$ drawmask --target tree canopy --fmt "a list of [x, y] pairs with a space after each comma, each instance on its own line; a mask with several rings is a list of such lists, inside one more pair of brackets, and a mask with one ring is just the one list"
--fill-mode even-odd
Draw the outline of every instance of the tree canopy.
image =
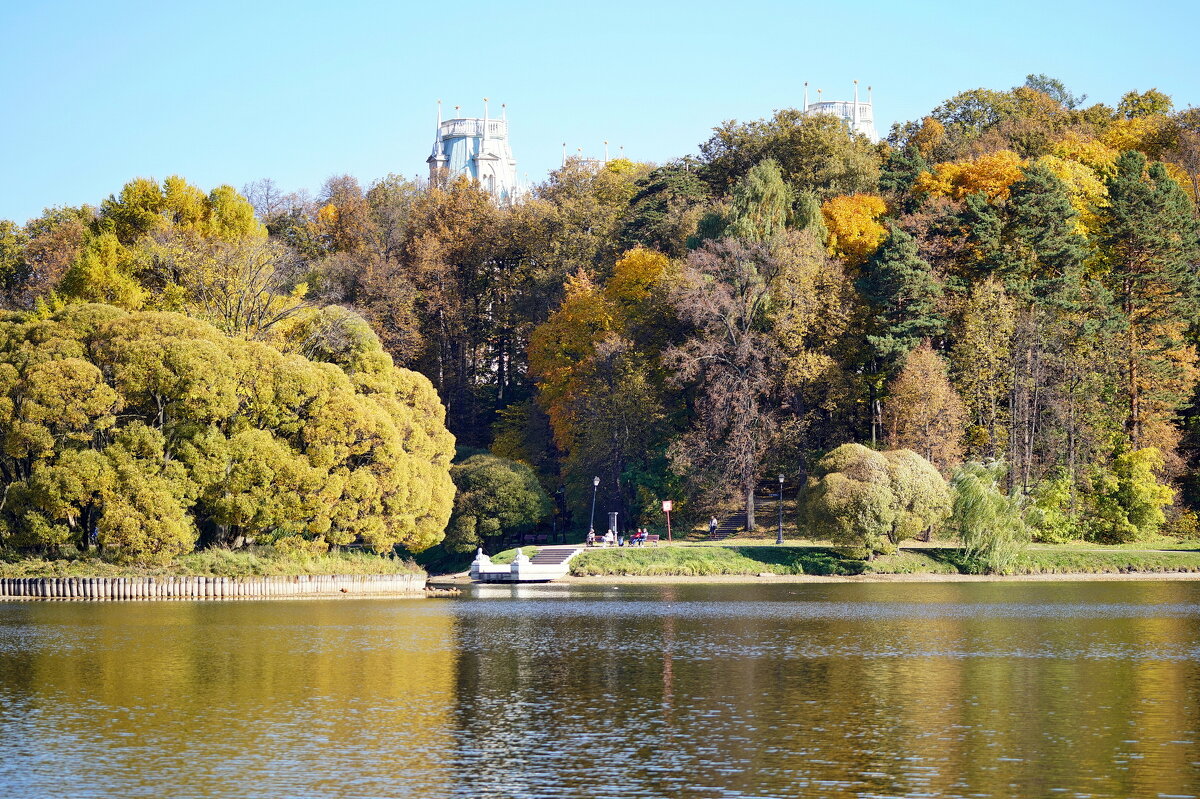
[[227, 336], [206, 322], [169, 312], [126, 311], [108, 305], [75, 303], [54, 314], [17, 313], [0, 320], [0, 429], [4, 434], [0, 466], [4, 487], [0, 534], [11, 547], [52, 550], [70, 543], [83, 550], [94, 545], [115, 558], [138, 561], [161, 560], [191, 550], [198, 540], [272, 539], [291, 535], [345, 545], [359, 538], [380, 552], [401, 544], [416, 552], [441, 540], [455, 491], [448, 475], [454, 440], [443, 425], [444, 411], [426, 378], [395, 366], [367, 329], [357, 355], [341, 364], [308, 359], [286, 338], [276, 346]]

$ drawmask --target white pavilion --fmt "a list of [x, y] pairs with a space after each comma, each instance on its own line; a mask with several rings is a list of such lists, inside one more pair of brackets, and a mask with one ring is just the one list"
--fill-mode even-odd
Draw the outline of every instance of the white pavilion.
[[506, 109], [503, 104], [501, 119], [491, 119], [488, 110], [488, 100], [484, 97], [484, 116], [480, 118], [458, 117], [459, 106], [455, 106], [455, 118], [442, 121], [441, 101], [438, 102], [438, 124], [432, 153], [427, 160], [432, 180], [442, 173], [452, 178], [464, 174], [475, 180], [498, 201], [514, 200], [520, 193], [516, 165], [509, 142]]
[[875, 128], [874, 123], [871, 92], [871, 86], [867, 87], [868, 97], [867, 102], [859, 102], [858, 80], [854, 80], [854, 97], [852, 101], [826, 101], [821, 98], [822, 90], [817, 90], [818, 102], [809, 104], [808, 83], [804, 82], [804, 114], [827, 114], [839, 117], [855, 132], [864, 135], [873, 143], [878, 143], [880, 138]]

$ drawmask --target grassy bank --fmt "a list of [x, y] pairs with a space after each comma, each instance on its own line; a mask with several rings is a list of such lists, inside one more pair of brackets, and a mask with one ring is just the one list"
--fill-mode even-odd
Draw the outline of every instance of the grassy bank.
[[[785, 545], [681, 545], [673, 546], [588, 550], [572, 561], [571, 573], [576, 576], [747, 576], [765, 573], [782, 575], [935, 574], [972, 573], [955, 547], [925, 547], [908, 549], [867, 562], [853, 558], [833, 547]], [[1060, 549], [1046, 547], [1026, 552], [1014, 573], [1027, 574], [1200, 572], [1200, 550], [1131, 551], [1122, 549], [1084, 550], [1067, 546]]]
[[1200, 572], [1200, 551], [1168, 550], [1150, 551], [1106, 550], [1039, 549], [1027, 551], [1022, 559], [1019, 574], [1115, 573], [1196, 572]]
[[401, 574], [421, 571], [411, 560], [381, 557], [371, 553], [349, 551], [316, 556], [297, 556], [278, 553], [265, 546], [253, 551], [245, 550], [233, 551], [216, 549], [190, 553], [164, 565], [142, 566], [116, 564], [85, 556], [58, 560], [30, 559], [0, 560], [0, 577], [11, 578], [34, 577], [138, 577], [197, 576], [238, 577], [260, 576]]

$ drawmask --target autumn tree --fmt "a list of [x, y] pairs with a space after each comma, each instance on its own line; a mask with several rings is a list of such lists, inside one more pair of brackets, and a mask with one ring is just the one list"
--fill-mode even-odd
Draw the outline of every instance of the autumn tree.
[[695, 394], [695, 419], [690, 429], [670, 447], [669, 456], [676, 473], [695, 475], [699, 492], [711, 503], [741, 494], [745, 501], [748, 531], [754, 529], [754, 491], [763, 459], [771, 445], [778, 425], [778, 412], [773, 399], [779, 371], [779, 349], [768, 332], [771, 276], [779, 267], [764, 245], [730, 239], [708, 244], [693, 253], [670, 296], [679, 318], [692, 331], [682, 342], [668, 350], [664, 359], [678, 385], [691, 387]]
[[769, 332], [780, 351], [783, 365], [780, 401], [783, 412], [776, 456], [785, 471], [798, 467], [802, 474], [807, 468], [809, 459], [858, 434], [857, 411], [863, 389], [856, 368], [861, 359], [862, 340], [859, 334], [868, 310], [856, 290], [850, 268], [839, 259], [830, 257], [820, 239], [810, 230], [790, 230], [770, 243], [770, 251], [778, 266], [769, 286], [771, 295]]
[[530, 345], [530, 367], [540, 386], [538, 401], [547, 412], [557, 448], [563, 453], [562, 476], [570, 497], [580, 499], [591, 491], [591, 478], [600, 476], [605, 486], [606, 503], [626, 519], [638, 514], [652, 499], [638, 493], [663, 481], [662, 456], [670, 427], [664, 424], [664, 379], [658, 357], [667, 342], [663, 332], [669, 328], [675, 316], [665, 300], [671, 278], [670, 265], [665, 255], [637, 248], [618, 260], [608, 281], [601, 287], [580, 273], [568, 281], [567, 296], [558, 310], [533, 332]]
[[990, 278], [973, 286], [954, 332], [951, 354], [953, 381], [964, 402], [966, 413], [965, 451], [968, 456], [978, 460], [1003, 458], [1007, 448], [1007, 430], [1009, 418], [1009, 394], [1011, 387], [1011, 352], [1015, 315], [1013, 302], [997, 280]]
[[857, 194], [859, 195], [833, 197], [822, 204], [821, 211], [828, 236], [827, 241], [830, 253], [845, 260], [852, 266], [860, 266], [884, 242], [888, 234], [887, 227], [879, 220], [888, 210], [882, 198], [873, 195]]
[[889, 448], [913, 450], [932, 463], [945, 475], [962, 460], [962, 443], [965, 413], [962, 401], [949, 381], [947, 364], [926, 341], [907, 355], [902, 370], [890, 381], [882, 412], [886, 440]]

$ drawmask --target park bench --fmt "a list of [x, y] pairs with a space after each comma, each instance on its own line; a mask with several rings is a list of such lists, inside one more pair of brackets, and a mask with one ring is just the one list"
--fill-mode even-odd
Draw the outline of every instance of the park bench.
[[660, 536], [656, 534], [648, 534], [645, 540], [645, 545], [658, 545], [660, 538]]

